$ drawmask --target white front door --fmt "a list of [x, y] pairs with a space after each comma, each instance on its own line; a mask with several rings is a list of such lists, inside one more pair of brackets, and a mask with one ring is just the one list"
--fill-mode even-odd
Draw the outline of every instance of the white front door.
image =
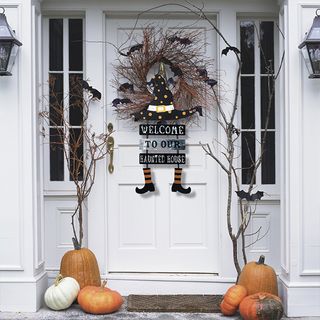
[[[199, 126], [188, 128], [186, 137], [187, 149], [187, 165], [183, 170], [183, 181], [185, 187], [190, 186], [193, 192], [187, 195], [171, 192], [171, 187], [174, 177], [174, 167], [162, 167], [152, 168], [152, 176], [156, 191], [140, 195], [135, 192], [136, 186], [142, 187], [144, 183], [142, 167], [139, 163], [139, 140], [138, 125], [122, 120], [118, 120], [110, 103], [118, 94], [111, 84], [114, 74], [113, 65], [118, 57], [116, 50], [107, 44], [106, 60], [106, 95], [108, 103], [107, 111], [107, 121], [112, 123], [115, 131], [113, 135], [115, 141], [114, 162], [114, 173], [108, 174], [107, 183], [107, 222], [108, 226], [107, 235], [107, 264], [109, 272], [204, 273], [218, 273], [219, 250], [218, 219], [218, 184], [217, 167], [211, 160], [207, 158], [198, 142], [211, 142], [217, 137], [217, 123], [205, 117], [202, 118]], [[216, 41], [214, 33], [205, 22], [200, 21], [195, 25], [194, 20], [182, 19], [176, 15], [172, 20], [169, 15], [164, 27], [163, 21], [152, 19], [141, 21], [133, 33], [141, 33], [141, 25], [150, 24], [161, 25], [165, 28], [178, 28], [185, 26], [190, 30], [200, 29], [204, 41], [208, 43], [206, 47], [206, 54], [213, 58], [216, 54]], [[106, 27], [106, 41], [119, 45], [123, 43], [135, 24], [136, 19], [125, 17], [108, 17]]]

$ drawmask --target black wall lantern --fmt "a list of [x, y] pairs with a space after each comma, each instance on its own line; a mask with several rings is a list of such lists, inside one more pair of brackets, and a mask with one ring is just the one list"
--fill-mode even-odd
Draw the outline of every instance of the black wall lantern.
[[307, 68], [309, 72], [309, 78], [320, 78], [320, 18], [319, 13], [320, 9], [316, 9], [316, 16], [314, 19], [312, 26], [310, 30], [307, 34], [303, 42], [299, 45], [299, 49], [301, 49]]
[[8, 24], [5, 14], [5, 9], [2, 7], [0, 7], [3, 11], [0, 15], [0, 76], [7, 76], [12, 75], [11, 72], [19, 48], [22, 44], [16, 37], [14, 32]]

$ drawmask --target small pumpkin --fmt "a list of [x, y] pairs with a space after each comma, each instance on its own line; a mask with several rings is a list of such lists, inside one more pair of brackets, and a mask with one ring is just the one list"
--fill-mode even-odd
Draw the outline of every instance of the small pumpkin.
[[254, 294], [260, 292], [268, 292], [278, 296], [278, 292], [277, 277], [275, 272], [273, 268], [265, 264], [265, 258], [262, 254], [257, 262], [250, 262], [245, 265], [239, 277], [237, 284], [244, 286], [247, 290], [249, 295]]
[[55, 280], [53, 285], [52, 285], [46, 290], [44, 298], [46, 305], [50, 308], [54, 310], [61, 310], [66, 309], [73, 303], [77, 296], [80, 290], [80, 287], [78, 283], [74, 278], [68, 277], [63, 277], [60, 273]]
[[78, 295], [78, 302], [81, 307], [85, 312], [93, 314], [105, 314], [112, 313], [116, 311], [120, 308], [123, 303], [123, 299], [121, 295], [116, 291], [114, 291], [106, 287], [106, 283], [105, 280], [100, 287], [92, 286], [88, 286], [82, 289]]
[[220, 309], [224, 316], [225, 315], [234, 315], [236, 312], [238, 308], [240, 303], [247, 295], [247, 291], [245, 287], [240, 285], [234, 285], [229, 288], [224, 296], [222, 301], [220, 305]]
[[265, 292], [261, 292], [245, 297], [240, 304], [240, 314], [244, 320], [280, 320], [283, 314], [283, 307], [281, 301], [279, 297], [269, 293]]
[[86, 286], [101, 286], [101, 281], [100, 274], [98, 264], [95, 256], [92, 251], [86, 248], [77, 249], [66, 252], [62, 258], [60, 266], [60, 273], [65, 277], [71, 277], [77, 280], [80, 286], [80, 288], [84, 288]]

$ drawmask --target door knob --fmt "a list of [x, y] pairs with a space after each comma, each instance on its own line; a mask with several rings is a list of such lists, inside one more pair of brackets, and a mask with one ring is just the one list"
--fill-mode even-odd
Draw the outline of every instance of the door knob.
[[[108, 170], [111, 175], [114, 171], [113, 159], [114, 153], [114, 138], [111, 136], [109, 136], [107, 139], [107, 149], [110, 157], [109, 160]], [[109, 123], [107, 127], [109, 134], [111, 134], [113, 131], [113, 127], [112, 123]]]

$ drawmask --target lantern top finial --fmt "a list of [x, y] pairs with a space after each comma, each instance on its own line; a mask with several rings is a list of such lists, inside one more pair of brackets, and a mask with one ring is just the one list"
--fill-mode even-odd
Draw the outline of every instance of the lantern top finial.
[[0, 7], [1, 10], [2, 8], [2, 10], [1, 14], [5, 14], [5, 8], [4, 7]]

